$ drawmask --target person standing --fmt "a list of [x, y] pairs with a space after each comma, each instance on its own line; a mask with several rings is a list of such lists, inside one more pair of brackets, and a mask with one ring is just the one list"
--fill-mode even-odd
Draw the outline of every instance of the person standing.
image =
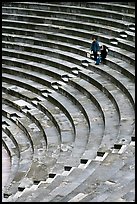
[[91, 47], [90, 48], [93, 53], [94, 57], [94, 61], [98, 60], [97, 59], [98, 53], [100, 49], [99, 42], [97, 41], [97, 37], [93, 36], [92, 39], [93, 40], [91, 44]]

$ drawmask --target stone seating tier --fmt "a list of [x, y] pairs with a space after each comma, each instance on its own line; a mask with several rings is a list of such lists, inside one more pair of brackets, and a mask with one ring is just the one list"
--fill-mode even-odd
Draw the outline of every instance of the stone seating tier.
[[[35, 44], [40, 46], [40, 47], [37, 48], [41, 48], [41, 46], [45, 46], [44, 47], [43, 49], [45, 49], [48, 45], [48, 50], [50, 46], [52, 48], [52, 52], [58, 45], [58, 50], [59, 48], [62, 52], [59, 53], [62, 54], [60, 53], [64, 54], [67, 53], [68, 56], [68, 54], [70, 55], [71, 53], [65, 52], [69, 49], [73, 54], [73, 58], [75, 56], [74, 53], [76, 53], [80, 55], [80, 61], [79, 63], [79, 58], [75, 58], [74, 60], [71, 56], [71, 60], [77, 62], [78, 60], [78, 64], [81, 64], [82, 59], [86, 59], [82, 57], [85, 55], [85, 51], [84, 50], [80, 50], [81, 48], [77, 46], [77, 48], [75, 45], [74, 49], [70, 43], [69, 44], [60, 42], [60, 43], [54, 41], [46, 40], [47, 41], [43, 40], [41, 41], [35, 38], [32, 39], [35, 41]], [[126, 75], [133, 80], [134, 80], [135, 71], [134, 66], [133, 68], [130, 64], [130, 70], [127, 68], [129, 67], [128, 63], [124, 62], [122, 61], [124, 60], [117, 60], [109, 55], [108, 56], [106, 61], [106, 65], [109, 65], [109, 67], [113, 67], [113, 69], [115, 69], [119, 71], [125, 75]], [[23, 36], [16, 36], [15, 41], [13, 38], [15, 35], [11, 38], [10, 37], [10, 41], [14, 41], [19, 42], [23, 39], [27, 44], [32, 46], [30, 40], [30, 38], [25, 37], [25, 40]], [[89, 63], [91, 61], [92, 63], [92, 60], [88, 59]], [[53, 70], [53, 67], [48, 67]], [[27, 45], [23, 43], [25, 47]], [[39, 50], [38, 50], [39, 52], [41, 51]], [[133, 72], [133, 77], [132, 75]], [[8, 37], [9, 39], [9, 36]]]
[[[113, 80], [113, 84], [114, 83], [118, 84], [116, 85], [122, 87], [122, 90], [125, 92], [124, 90], [126, 86], [127, 83], [126, 82], [124, 78], [122, 82], [122, 76], [121, 78], [119, 74], [117, 75], [117, 72], [114, 70], [111, 70], [111, 74], [112, 72], [113, 71], [113, 75], [115, 75], [116, 76], [116, 80], [115, 78], [111, 80]], [[133, 97], [134, 99], [134, 95], [131, 93], [132, 96], [131, 97], [129, 92], [129, 95], [127, 91], [126, 91], [129, 96], [129, 97], [131, 101], [135, 100], [131, 98]], [[35, 78], [35, 82], [36, 81], [40, 82], [41, 81]], [[109, 76], [110, 69], [109, 67], [108, 70], [108, 74]], [[27, 74], [25, 70], [24, 71], [24, 75]], [[49, 84], [53, 83], [51, 82], [53, 81], [50, 82], [49, 80], [48, 83]], [[127, 77], [127, 79], [129, 83], [129, 79]], [[57, 62], [57, 60], [57, 59], [55, 60], [53, 60]], [[131, 83], [131, 87], [132, 85], [134, 83]], [[121, 80], [121, 83], [118, 82]], [[95, 69], [93, 66], [94, 70], [95, 70]], [[104, 71], [102, 70], [101, 70], [102, 72]], [[36, 57], [35, 60], [37, 59]], [[56, 76], [55, 74], [54, 76]], [[58, 78], [60, 78], [59, 76]], [[119, 79], [120, 77], [121, 79]], [[133, 101], [132, 103], [134, 103]], [[11, 53], [10, 54], [11, 56]], [[26, 56], [27, 58], [27, 55]], [[63, 63], [63, 60], [62, 61]], [[106, 72], [105, 73], [106, 75]]]
[[[14, 31], [13, 34], [15, 31], [13, 30], [16, 30], [16, 33], [20, 35], [21, 34], [22, 36], [24, 32], [25, 35], [30, 35], [36, 37], [39, 35], [42, 37], [40, 38], [47, 38], [45, 39], [55, 40], [55, 36], [58, 41], [68, 42], [72, 44], [76, 44], [76, 46], [78, 45], [85, 46], [85, 51], [87, 48], [89, 52], [90, 42], [85, 39], [79, 37], [74, 39], [74, 36], [72, 36], [64, 34], [48, 32], [46, 32], [46, 34], [42, 31], [40, 32], [38, 31], [34, 33], [34, 31], [26, 29], [22, 30], [23, 29], [17, 30], [14, 28], [9, 28], [8, 26], [8, 30], [10, 29]], [[106, 42], [103, 43], [109, 48], [109, 54], [114, 57], [124, 60], [129, 63], [133, 65], [135, 65], [135, 54], [124, 49], [116, 47], [117, 46], [112, 46], [109, 44], [108, 43], [108, 39], [106, 44]], [[5, 33], [7, 29], [5, 26], [5, 30], [3, 27], [3, 29]], [[7, 32], [12, 32], [10, 31], [9, 31]], [[96, 35], [95, 32], [94, 35]]]
[[[9, 153], [11, 161], [11, 170], [9, 178], [2, 190], [2, 202], [115, 202], [135, 202], [135, 86], [135, 2], [44, 2], [7, 2], [2, 2], [2, 141]], [[91, 37], [97, 35], [100, 45], [105, 44], [109, 51], [106, 60], [98, 65], [94, 62], [90, 52]]]
[[[66, 30], [66, 34], [72, 33], [73, 31], [74, 35], [81, 37], [80, 36], [86, 35], [86, 39], [89, 35], [89, 37], [93, 34], [94, 36], [94, 32], [99, 32], [102, 34], [108, 34], [114, 37], [119, 37], [122, 39], [126, 39], [130, 41], [131, 42], [135, 42], [135, 34], [134, 29], [129, 30], [131, 26], [131, 29], [133, 25], [131, 24], [124, 32], [123, 28], [116, 28], [111, 26], [113, 25], [106, 26], [108, 25], [101, 25], [103, 24], [97, 25], [99, 24], [93, 23], [91, 24], [87, 22], [86, 24], [82, 22], [79, 24], [79, 28], [77, 28], [76, 24], [73, 20], [73, 23], [71, 27], [67, 26], [63, 26], [50, 24], [39, 24], [38, 22], [36, 26], [35, 22], [24, 22], [16, 20], [9, 20], [3, 19], [2, 24], [3, 28], [5, 25], [5, 27], [9, 26], [9, 21], [13, 26], [14, 27], [21, 28], [21, 27], [25, 29], [26, 28], [30, 29], [31, 30], [35, 29], [43, 31], [47, 31], [60, 32], [58, 31], [65, 32]], [[76, 34], [76, 31], [80, 31], [78, 32]], [[102, 35], [99, 34], [101, 38]]]

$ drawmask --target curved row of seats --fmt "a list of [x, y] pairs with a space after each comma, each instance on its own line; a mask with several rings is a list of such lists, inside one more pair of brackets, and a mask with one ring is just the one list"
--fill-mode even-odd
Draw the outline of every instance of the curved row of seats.
[[[3, 2], [2, 11], [2, 117], [3, 142], [8, 151], [12, 161], [10, 178], [3, 188], [3, 202], [10, 202], [72, 202], [89, 202], [134, 201], [135, 194], [134, 189], [134, 165], [135, 129], [134, 125], [135, 115], [135, 26], [135, 4], [87, 2], [46, 3], [16, 2]], [[108, 45], [109, 51], [105, 64], [95, 65], [93, 60], [87, 57], [89, 51], [92, 35], [98, 36], [100, 44]]]

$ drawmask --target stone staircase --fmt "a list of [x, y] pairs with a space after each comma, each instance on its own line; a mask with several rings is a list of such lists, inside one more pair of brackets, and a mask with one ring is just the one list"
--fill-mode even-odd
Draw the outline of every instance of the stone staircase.
[[[4, 147], [7, 151], [11, 160], [11, 172], [7, 182], [2, 189], [2, 202], [135, 202], [135, 6], [134, 2], [52, 2], [48, 3], [28, 2], [2, 2], [2, 140]], [[105, 62], [95, 66], [93, 59], [89, 57], [90, 53], [90, 46], [92, 35], [97, 36], [100, 44], [105, 44], [109, 51]]]

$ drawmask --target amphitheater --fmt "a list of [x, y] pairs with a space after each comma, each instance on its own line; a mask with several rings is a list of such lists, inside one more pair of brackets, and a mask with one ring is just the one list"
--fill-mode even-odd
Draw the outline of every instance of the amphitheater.
[[[12, 2], [2, 2], [2, 154], [2, 162], [7, 166], [2, 168], [2, 202], [135, 202], [135, 2]], [[93, 35], [98, 37], [99, 43], [107, 46], [109, 51], [105, 63], [95, 64], [90, 54], [90, 45]]]

